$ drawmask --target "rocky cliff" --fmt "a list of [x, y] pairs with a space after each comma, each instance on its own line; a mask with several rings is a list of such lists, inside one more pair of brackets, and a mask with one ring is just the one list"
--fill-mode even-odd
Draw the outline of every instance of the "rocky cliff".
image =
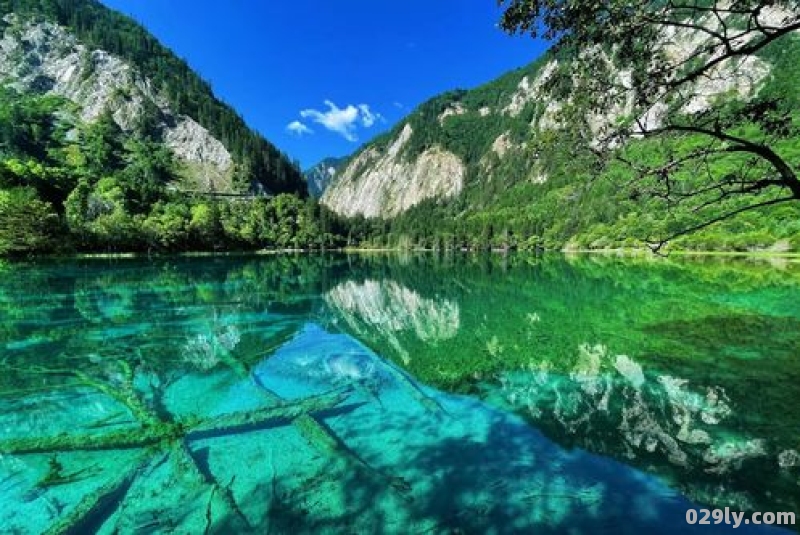
[[[325, 193], [322, 202], [341, 215], [391, 218], [427, 201], [442, 204], [466, 193], [467, 208], [482, 208], [497, 202], [499, 193], [521, 184], [540, 187], [540, 196], [546, 196], [553, 165], [546, 162], [548, 156], [538, 152], [544, 138], [566, 137], [564, 120], [559, 112], [572, 102], [569, 93], [555, 99], [543, 88], [558, 69], [569, 69], [569, 61], [549, 53], [537, 62], [471, 91], [454, 91], [428, 101], [403, 120], [388, 134], [361, 148], [341, 171], [339, 178]], [[721, 62], [708, 76], [698, 80], [689, 97], [677, 107], [671, 102], [670, 113], [702, 113], [721, 100], [747, 99], [756, 94], [771, 77], [772, 63], [763, 57], [745, 57]], [[707, 34], [688, 29], [664, 33], [663, 45], [669, 58], [679, 59], [688, 58], [706, 43]], [[584, 129], [591, 145], [597, 142], [605, 127], [632, 113], [632, 95], [626, 103], [600, 113], [586, 113]], [[638, 119], [650, 128], [659, 125], [669, 107], [661, 103]], [[788, 15], [777, 8], [765, 8], [761, 21], [778, 21]], [[632, 72], [619, 71], [618, 86], [630, 88]], [[602, 52], [583, 51], [597, 56], [597, 61], [608, 61]], [[722, 22], [707, 19], [701, 24], [712, 27]], [[571, 152], [564, 141], [565, 153]]]
[[466, 169], [459, 157], [438, 145], [431, 146], [413, 158], [401, 159], [401, 152], [407, 145], [414, 132], [408, 122], [387, 148], [371, 147], [363, 151], [354, 158], [323, 197], [323, 202], [335, 211], [345, 216], [390, 217], [398, 214], [426, 199], [446, 199], [458, 195], [463, 187]]
[[24, 20], [12, 13], [3, 18], [7, 24], [0, 43], [0, 77], [4, 83], [24, 92], [46, 92], [64, 97], [78, 106], [78, 115], [83, 122], [91, 122], [107, 111], [112, 112], [115, 122], [125, 131], [132, 131], [145, 113], [156, 113], [160, 138], [174, 153], [177, 158], [192, 167], [203, 188], [230, 189], [233, 160], [225, 146], [193, 118], [175, 113], [164, 96], [159, 94], [151, 80], [120, 58], [101, 50], [93, 50], [80, 43], [75, 36], [59, 25], [49, 22]]
[[24, 94], [47, 94], [61, 97], [76, 105], [65, 112], [75, 115], [73, 122], [86, 124], [108, 111], [127, 136], [144, 137], [169, 147], [182, 165], [182, 176], [190, 180], [185, 186], [191, 189], [305, 194], [305, 183], [300, 172], [288, 157], [246, 124], [236, 111], [215, 96], [211, 87], [192, 68], [135, 21], [95, 0], [0, 0], [0, 84], [14, 87]]
[[306, 180], [309, 195], [315, 198], [320, 198], [329, 185], [334, 181], [338, 174], [339, 169], [346, 163], [346, 158], [326, 158], [317, 164], [308, 169], [303, 173]]

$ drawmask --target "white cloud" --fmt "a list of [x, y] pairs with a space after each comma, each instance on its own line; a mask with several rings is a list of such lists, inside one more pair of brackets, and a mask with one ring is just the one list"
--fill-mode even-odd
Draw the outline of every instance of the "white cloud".
[[372, 112], [368, 104], [348, 105], [344, 108], [340, 108], [330, 100], [323, 101], [328, 108], [324, 111], [313, 109], [307, 109], [300, 112], [300, 116], [321, 125], [327, 129], [341, 135], [349, 141], [355, 142], [359, 139], [356, 133], [359, 126], [370, 128], [378, 121], [384, 121], [383, 117], [378, 113]]
[[313, 134], [313, 130], [300, 121], [295, 120], [286, 127], [288, 132], [302, 138], [303, 135]]
[[361, 114], [361, 121], [362, 125], [366, 128], [370, 128], [378, 121], [384, 122], [385, 121], [381, 114], [377, 113], [373, 113], [368, 105], [364, 104], [360, 104], [358, 107]]

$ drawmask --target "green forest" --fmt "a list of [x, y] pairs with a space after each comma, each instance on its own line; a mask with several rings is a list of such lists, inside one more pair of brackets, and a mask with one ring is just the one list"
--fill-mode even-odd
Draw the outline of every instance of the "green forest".
[[180, 171], [170, 151], [144, 134], [134, 135], [124, 134], [108, 113], [88, 125], [77, 125], [70, 120], [70, 104], [57, 97], [20, 94], [11, 89], [0, 90], [0, 144], [4, 148], [0, 164], [0, 253], [8, 255], [35, 253], [158, 251], [213, 251], [237, 249], [320, 247], [333, 245], [333, 236], [323, 231], [318, 205], [312, 201], [287, 193], [269, 197], [218, 198], [211, 194], [190, 196], [171, 190], [168, 185], [177, 178]]
[[[324, 227], [319, 205], [306, 199], [305, 184], [296, 165], [247, 125], [232, 109], [215, 98], [210, 87], [188, 67], [135, 22], [93, 1], [52, 0], [32, 1], [2, 0], [0, 12], [59, 22], [91, 47], [112, 52], [131, 62], [154, 82], [178, 112], [197, 119], [222, 141], [234, 159], [233, 184], [238, 194], [218, 195], [214, 191], [185, 194], [176, 186], [188, 172], [159, 138], [159, 109], [147, 106], [132, 131], [122, 131], [108, 110], [91, 124], [80, 121], [78, 105], [58, 96], [15, 89], [11, 83], [0, 88], [0, 255], [13, 256], [48, 253], [99, 252], [105, 253], [246, 250], [269, 248], [314, 248], [334, 245], [334, 240]], [[0, 31], [7, 23], [0, 20]]]
[[[532, 130], [531, 125], [545, 114], [550, 101], [529, 101], [518, 114], [478, 113], [482, 109], [500, 110], [511, 100], [524, 76], [534, 77], [553, 56], [569, 66], [568, 51], [550, 52], [530, 65], [477, 88], [447, 92], [423, 104], [392, 129], [361, 148], [384, 151], [407, 123], [414, 131], [400, 156], [409, 161], [434, 145], [456, 154], [468, 169], [464, 189], [454, 200], [428, 199], [394, 219], [341, 218], [310, 197], [297, 165], [244, 123], [240, 116], [214, 96], [210, 86], [136, 22], [91, 0], [0, 0], [0, 12], [59, 22], [90, 48], [105, 50], [124, 59], [149, 77], [177, 112], [196, 119], [224, 144], [234, 158], [233, 194], [211, 191], [186, 193], [177, 185], [188, 172], [158, 137], [158, 108], [141, 114], [133, 131], [122, 131], [109, 111], [91, 123], [80, 122], [77, 104], [45, 92], [20, 92], [7, 82], [0, 91], [0, 255], [87, 252], [168, 252], [350, 247], [533, 250], [634, 249], [739, 208], [742, 200], [709, 192], [701, 214], [693, 204], [671, 202], [652, 194], [654, 183], [634, 179], [629, 162], [656, 162], [693, 153], [703, 141], [694, 133], [673, 134], [665, 139], [631, 139], [613, 155], [600, 157], [586, 142], [586, 114], [573, 113], [573, 120], [554, 130]], [[752, 100], [741, 102], [733, 95], [719, 95], [714, 107], [721, 120], [744, 137], [766, 139], [786, 162], [800, 162], [800, 64], [800, 38], [792, 35], [759, 51], [757, 56], [771, 66], [769, 76]], [[800, 205], [794, 202], [753, 210], [672, 239], [671, 250], [764, 251], [787, 252], [800, 250]], [[722, 177], [765, 170], [742, 154], [731, 152], [704, 159], [703, 169], [686, 167], [675, 178], [684, 188], [701, 185], [700, 172]], [[500, 157], [491, 146], [503, 134], [513, 149]], [[441, 120], [442, 113], [456, 105], [468, 111]], [[556, 88], [555, 98], [568, 98], [571, 87]]]
[[[612, 157], [600, 158], [588, 147], [582, 135], [587, 126], [578, 121], [559, 130], [531, 133], [531, 122], [545, 111], [548, 102], [531, 102], [517, 117], [495, 114], [485, 117], [473, 112], [485, 106], [500, 106], [509, 101], [523, 76], [533, 77], [546, 64], [547, 57], [475, 90], [447, 92], [423, 104], [406, 119], [415, 131], [402, 153], [409, 160], [435, 144], [457, 154], [467, 166], [467, 184], [459, 197], [451, 201], [427, 200], [391, 221], [356, 218], [348, 222], [351, 241], [381, 247], [465, 248], [472, 249], [500, 248], [536, 250], [644, 248], [647, 242], [693, 224], [701, 218], [689, 205], [668, 206], [661, 198], [647, 195], [647, 181], [633, 181], [633, 171], [624, 161], [655, 162], [693, 151], [702, 141], [695, 134], [673, 135], [665, 140], [631, 140]], [[747, 137], [768, 139], [786, 161], [800, 163], [800, 64], [800, 38], [792, 36], [761, 51], [758, 56], [772, 66], [771, 75], [753, 100], [743, 104], [730, 94], [719, 97], [719, 114]], [[750, 211], [671, 241], [671, 250], [728, 251], [800, 251], [800, 203], [794, 202]], [[742, 154], [725, 154], [708, 162], [710, 174], [724, 176], [750, 164]], [[491, 151], [492, 141], [507, 132], [512, 143], [526, 148], [508, 153], [501, 159]], [[712, 218], [739, 207], [740, 199], [711, 203], [703, 217]], [[403, 122], [369, 146], [383, 151], [404, 126]], [[438, 121], [443, 111], [457, 103], [472, 112]], [[699, 182], [697, 169], [685, 169], [679, 179], [685, 184]], [[547, 182], [541, 184], [531, 178], [546, 175]]]

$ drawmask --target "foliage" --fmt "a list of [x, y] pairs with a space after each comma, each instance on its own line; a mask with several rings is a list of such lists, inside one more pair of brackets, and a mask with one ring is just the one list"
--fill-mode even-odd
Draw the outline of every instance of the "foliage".
[[46, 252], [52, 249], [54, 245], [55, 232], [58, 225], [58, 218], [50, 204], [39, 199], [32, 188], [13, 188], [8, 190], [0, 190], [0, 255], [17, 255], [34, 252]]
[[68, 102], [51, 97], [20, 94], [10, 88], [0, 92], [0, 176], [0, 255], [19, 255], [57, 251], [181, 251], [200, 250], [331, 247], [339, 244], [335, 236], [321, 226], [325, 222], [315, 203], [287, 193], [272, 197], [242, 197], [235, 200], [223, 200], [211, 195], [185, 196], [171, 188], [179, 181], [180, 172], [168, 148], [141, 133], [124, 133], [107, 113], [90, 124], [75, 121]]
[[[123, 58], [146, 74], [179, 114], [190, 116], [209, 130], [232, 154], [240, 172], [238, 181], [245, 189], [262, 187], [271, 192], [305, 193], [305, 186], [299, 170], [286, 156], [254, 130], [250, 129], [235, 111], [215, 97], [209, 84], [201, 79], [186, 63], [161, 44], [141, 26], [130, 18], [107, 8], [95, 0], [0, 0], [0, 14], [14, 13], [25, 16], [44, 17], [65, 26], [90, 48], [104, 50]], [[141, 118], [142, 129], [147, 130], [147, 115]]]
[[[797, 48], [793, 31], [800, 29], [800, 4], [795, 0], [768, 2], [762, 0], [669, 2], [618, 0], [603, 2], [566, 2], [559, 0], [499, 0], [506, 9], [501, 24], [507, 31], [545, 37], [554, 41], [558, 49], [571, 51], [548, 85], [568, 87], [571, 103], [562, 119], [568, 120], [618, 109], [625, 110], [620, 119], [593, 131], [597, 148], [612, 156], [634, 136], [663, 142], [666, 149], [653, 160], [644, 163], [622, 156], [642, 182], [641, 193], [663, 199], [666, 210], [683, 203], [697, 216], [689, 221], [677, 221], [653, 247], [659, 250], [669, 239], [688, 234], [746, 211], [800, 199], [797, 161], [781, 152], [780, 139], [797, 135], [796, 109], [783, 96], [794, 91], [786, 87], [761, 91], [752, 99], [738, 99], [736, 93], [746, 88], [747, 70], [757, 67], [756, 58], [775, 46]], [[723, 86], [732, 79], [731, 95], [719, 95], [711, 105], [697, 104], [710, 93], [702, 84]], [[684, 151], [672, 151], [675, 139], [681, 140], [691, 138]], [[717, 209], [731, 200], [725, 211]]]

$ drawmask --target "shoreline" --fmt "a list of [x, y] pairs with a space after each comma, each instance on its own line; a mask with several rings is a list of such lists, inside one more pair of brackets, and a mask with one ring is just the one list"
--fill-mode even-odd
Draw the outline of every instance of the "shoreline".
[[200, 258], [260, 256], [343, 254], [402, 254], [435, 253], [476, 255], [491, 254], [514, 254], [531, 256], [543, 254], [612, 256], [638, 258], [669, 259], [673, 257], [746, 258], [800, 260], [800, 252], [782, 251], [692, 251], [684, 250], [672, 251], [659, 255], [647, 249], [567, 249], [547, 251], [526, 251], [497, 249], [487, 250], [439, 250], [428, 248], [405, 249], [380, 247], [346, 247], [321, 250], [291, 248], [248, 251], [196, 251], [161, 253], [126, 252], [112, 253], [107, 252], [64, 254], [36, 255], [28, 257], [0, 258], [0, 262], [19, 262], [48, 260], [52, 261], [67, 260], [116, 260], [178, 258]]
[[647, 249], [577, 249], [575, 250], [561, 250], [560, 253], [565, 255], [574, 254], [594, 254], [639, 257], [645, 256], [655, 258], [663, 258], [667, 259], [678, 256], [683, 257], [699, 256], [706, 257], [739, 257], [762, 258], [793, 258], [800, 259], [800, 252], [759, 250], [760, 251], [721, 251], [705, 250], [701, 251], [685, 250], [675, 250], [666, 252], [662, 254], [656, 254]]

